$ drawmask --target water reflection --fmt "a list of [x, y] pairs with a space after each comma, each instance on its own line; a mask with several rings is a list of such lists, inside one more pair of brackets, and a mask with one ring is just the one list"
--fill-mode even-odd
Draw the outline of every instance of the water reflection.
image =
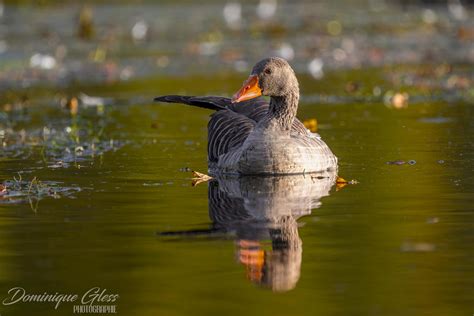
[[315, 175], [304, 175], [268, 177], [219, 178], [210, 182], [208, 191], [209, 207], [209, 214], [212, 224], [209, 230], [198, 230], [179, 232], [166, 232], [160, 234], [170, 236], [212, 234], [223, 234], [227, 237], [234, 236], [236, 245], [236, 256], [238, 261], [245, 266], [248, 279], [255, 283], [278, 292], [292, 290], [299, 280], [302, 260], [303, 242], [299, 236], [297, 219], [303, 216], [311, 214], [312, 209], [320, 207], [320, 199], [328, 194], [336, 180], [336, 174], [332, 172], [326, 172]]

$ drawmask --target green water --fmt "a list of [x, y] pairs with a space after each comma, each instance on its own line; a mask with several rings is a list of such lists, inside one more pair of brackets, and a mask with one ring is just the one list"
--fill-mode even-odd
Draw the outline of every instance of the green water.
[[[355, 179], [360, 183], [337, 190], [332, 185], [329, 195], [320, 199], [321, 206], [298, 220], [298, 233], [301, 241], [300, 262], [293, 265], [289, 272], [299, 274], [285, 291], [276, 292], [258, 280], [241, 261], [237, 239], [252, 239], [225, 232], [161, 236], [161, 232], [205, 231], [212, 227], [208, 211], [208, 184], [191, 187], [191, 175], [186, 168], [205, 172], [208, 110], [176, 105], [151, 104], [153, 94], [170, 93], [177, 86], [185, 86], [187, 94], [204, 94], [209, 77], [197, 77], [194, 86], [186, 79], [150, 81], [148, 86], [91, 87], [82, 89], [88, 94], [113, 97], [113, 101], [102, 110], [81, 108], [75, 117], [50, 97], [31, 98], [28, 107], [4, 112], [14, 131], [26, 128], [27, 132], [47, 126], [60, 130], [70, 126], [80, 131], [79, 144], [92, 140], [108, 142], [112, 139], [119, 145], [116, 149], [89, 156], [64, 168], [48, 168], [56, 159], [38, 145], [28, 154], [7, 154], [0, 158], [0, 179], [11, 179], [21, 172], [24, 180], [59, 181], [59, 185], [80, 188], [81, 192], [55, 199], [50, 197], [0, 204], [0, 297], [5, 298], [10, 287], [23, 287], [29, 293], [82, 293], [97, 286], [119, 296], [115, 304], [120, 315], [263, 315], [471, 315], [474, 311], [474, 273], [473, 152], [474, 115], [471, 104], [460, 101], [417, 102], [401, 110], [392, 109], [379, 102], [302, 103], [298, 113], [300, 119], [317, 118], [321, 135], [340, 159], [339, 175], [348, 180]], [[21, 303], [0, 307], [0, 315], [71, 315], [73, 303], [62, 303], [56, 311], [53, 303]], [[241, 77], [222, 77], [213, 87], [228, 96], [239, 87]], [[303, 100], [321, 91], [321, 86], [338, 87], [335, 83], [303, 80]], [[259, 249], [265, 251], [268, 261], [273, 251], [268, 237], [263, 239]], [[248, 225], [246, 233], [257, 233], [263, 227]], [[400, 165], [386, 163], [397, 160], [417, 161]], [[299, 259], [284, 252], [287, 261]], [[133, 101], [138, 94], [144, 102]], [[294, 194], [288, 189], [288, 200]]]
[[[122, 315], [474, 315], [474, 99], [473, 8], [460, 2], [402, 1], [285, 1], [265, 2], [179, 1], [86, 1], [56, 1], [0, 0], [0, 184], [7, 186], [7, 195], [0, 186], [0, 315], [71, 315], [89, 289], [112, 295], [115, 301], [91, 304], [112, 306]], [[193, 186], [191, 170], [206, 172], [207, 122], [211, 111], [182, 105], [154, 104], [150, 101], [157, 95], [172, 94], [231, 96], [240, 87], [256, 60], [276, 54], [288, 58], [299, 79], [302, 95], [298, 116], [302, 120], [317, 118], [319, 132], [339, 159], [339, 176], [359, 183], [343, 186], [334, 184], [335, 174], [323, 179], [300, 177], [253, 179], [222, 179]], [[79, 295], [76, 302], [33, 302], [23, 301], [8, 305], [12, 288], [23, 287], [27, 295], [56, 294]], [[409, 101], [393, 105], [394, 96]], [[103, 98], [97, 102], [80, 93]]]

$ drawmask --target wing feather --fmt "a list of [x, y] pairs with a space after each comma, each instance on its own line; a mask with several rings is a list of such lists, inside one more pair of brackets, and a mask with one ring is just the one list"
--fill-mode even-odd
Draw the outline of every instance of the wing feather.
[[[265, 98], [261, 97], [237, 103], [232, 103], [230, 98], [214, 96], [203, 96], [205, 97], [189, 96], [169, 95], [155, 98], [155, 101], [174, 103], [181, 103], [214, 110], [208, 125], [208, 153], [209, 161], [217, 162], [219, 156], [228, 152], [232, 149], [241, 146], [255, 126], [268, 112], [269, 104]], [[307, 134], [307, 130], [299, 120], [295, 119], [292, 126], [292, 133]]]
[[227, 153], [231, 149], [242, 145], [245, 140], [256, 125], [255, 121], [241, 114], [235, 112], [229, 109], [216, 112], [212, 115], [208, 125], [208, 159], [213, 162], [217, 162], [220, 155]]

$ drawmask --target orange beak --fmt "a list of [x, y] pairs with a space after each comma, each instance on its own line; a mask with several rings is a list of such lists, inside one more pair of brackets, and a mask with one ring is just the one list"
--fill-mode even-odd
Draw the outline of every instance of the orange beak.
[[232, 99], [232, 103], [240, 102], [243, 101], [258, 97], [262, 95], [262, 92], [258, 84], [258, 76], [256, 75], [251, 75], [245, 82], [241, 89], [234, 95]]

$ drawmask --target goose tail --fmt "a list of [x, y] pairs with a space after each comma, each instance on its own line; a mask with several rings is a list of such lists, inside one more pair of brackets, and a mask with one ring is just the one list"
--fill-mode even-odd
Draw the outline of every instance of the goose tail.
[[154, 98], [154, 102], [176, 103], [185, 104], [198, 107], [209, 109], [217, 111], [225, 109], [231, 103], [231, 99], [222, 97], [205, 96], [205, 97], [188, 96], [174, 95], [164, 95], [166, 96], [161, 96]]

